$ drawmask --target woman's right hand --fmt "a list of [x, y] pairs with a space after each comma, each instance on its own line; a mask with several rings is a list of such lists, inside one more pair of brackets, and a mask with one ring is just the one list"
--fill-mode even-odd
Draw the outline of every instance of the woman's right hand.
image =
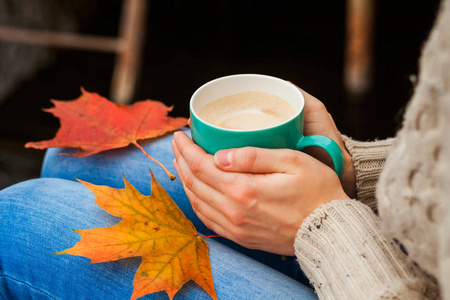
[[[304, 118], [304, 135], [323, 135], [329, 137], [337, 143], [343, 153], [345, 166], [344, 169], [344, 173], [341, 180], [341, 183], [347, 195], [353, 198], [356, 196], [355, 172], [351, 156], [345, 146], [341, 135], [336, 126], [332, 117], [328, 112], [325, 106], [321, 101], [299, 88], [301, 91], [305, 99]], [[333, 162], [327, 153], [323, 150], [317, 147], [313, 147], [306, 150], [305, 152], [331, 167], [333, 167]]]

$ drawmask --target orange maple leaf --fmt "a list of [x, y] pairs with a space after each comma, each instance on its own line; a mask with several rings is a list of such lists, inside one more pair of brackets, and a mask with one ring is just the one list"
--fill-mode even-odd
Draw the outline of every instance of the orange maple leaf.
[[207, 245], [203, 237], [197, 235], [196, 229], [157, 181], [151, 172], [151, 196], [144, 196], [124, 178], [125, 189], [117, 189], [106, 186], [99, 186], [78, 180], [94, 193], [97, 198], [95, 202], [108, 213], [123, 218], [121, 222], [115, 226], [85, 230], [74, 230], [81, 235], [81, 240], [73, 247], [54, 254], [67, 254], [83, 256], [90, 258], [92, 263], [107, 262], [129, 257], [142, 256], [142, 262], [135, 275], [133, 284], [134, 288], [131, 299], [135, 299], [150, 293], [165, 290], [171, 299], [184, 283], [192, 279], [210, 294], [213, 299], [217, 299], [213, 282]]
[[151, 100], [139, 101], [131, 105], [118, 105], [95, 93], [91, 93], [81, 89], [82, 95], [75, 100], [65, 101], [52, 100], [54, 107], [43, 110], [51, 113], [60, 119], [61, 126], [53, 139], [43, 141], [26, 143], [25, 147], [31, 147], [39, 149], [44, 149], [52, 147], [62, 147], [79, 148], [77, 153], [70, 155], [76, 157], [85, 157], [106, 150], [125, 147], [132, 144], [139, 148], [146, 156], [159, 164], [173, 180], [175, 177], [160, 162], [149, 156], [137, 142], [139, 140], [153, 138], [187, 125], [187, 118], [173, 118], [166, 115], [173, 109], [160, 102]]

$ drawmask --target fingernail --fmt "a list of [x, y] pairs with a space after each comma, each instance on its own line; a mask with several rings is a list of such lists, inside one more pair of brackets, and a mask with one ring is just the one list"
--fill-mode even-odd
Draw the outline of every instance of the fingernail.
[[220, 150], [222, 151], [218, 151], [214, 156], [214, 160], [216, 164], [221, 166], [223, 167], [227, 167], [231, 165], [232, 161], [233, 151], [231, 150]]

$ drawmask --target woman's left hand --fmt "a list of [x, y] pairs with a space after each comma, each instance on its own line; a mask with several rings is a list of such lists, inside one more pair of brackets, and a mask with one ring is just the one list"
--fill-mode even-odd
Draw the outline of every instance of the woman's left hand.
[[218, 151], [215, 156], [208, 154], [182, 132], [176, 132], [172, 144], [175, 156], [174, 165], [195, 212], [206, 226], [220, 235], [250, 249], [257, 249], [284, 255], [295, 255], [293, 246], [296, 234], [303, 220], [319, 205], [335, 199], [350, 199], [345, 193], [337, 176], [332, 169], [314, 158], [299, 151], [284, 149], [266, 149], [250, 147]]

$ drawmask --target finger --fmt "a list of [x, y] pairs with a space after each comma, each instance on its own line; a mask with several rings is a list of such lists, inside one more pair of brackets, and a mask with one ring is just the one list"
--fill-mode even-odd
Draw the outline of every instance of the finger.
[[205, 191], [203, 196], [209, 196], [208, 193], [212, 193], [214, 189], [197, 178], [192, 172], [184, 158], [178, 150], [174, 141], [172, 141], [172, 147], [175, 158], [175, 162], [174, 165], [176, 169], [182, 183], [185, 186], [192, 190], [200, 190]]
[[[174, 158], [173, 161], [173, 165], [178, 175], [178, 177], [180, 180], [183, 186], [184, 189], [184, 178], [180, 175], [182, 175], [180, 170], [179, 169], [178, 164], [176, 160], [176, 158]], [[172, 140], [172, 148], [174, 147], [173, 144], [174, 143]]]
[[[208, 154], [183, 133], [181, 132], [176, 132], [174, 135], [174, 139], [171, 144], [174, 154], [175, 158], [178, 162], [181, 157], [187, 163], [189, 168], [197, 175], [207, 172], [207, 175], [203, 177], [218, 176], [217, 171], [218, 171], [213, 162], [212, 156]], [[176, 137], [180, 134], [180, 138]], [[186, 153], [189, 156], [185, 157]], [[186, 158], [190, 159], [187, 162]]]
[[230, 239], [231, 237], [229, 233], [225, 228], [229, 228], [229, 226], [220, 224], [227, 224], [228, 222], [223, 215], [212, 207], [208, 205], [208, 203], [204, 201], [199, 198], [193, 193], [189, 189], [185, 189], [187, 197], [190, 199], [192, 207], [195, 213], [203, 223], [206, 227], [210, 229], [220, 236]]
[[[321, 131], [321, 134], [328, 136], [333, 139], [337, 142], [335, 135], [338, 131], [338, 130], [332, 116], [327, 110], [326, 106], [320, 100], [301, 89], [301, 90], [305, 100], [305, 105], [304, 120], [305, 124], [315, 123], [315, 131]], [[317, 134], [314, 132], [309, 132], [311, 126], [305, 126], [304, 133], [306, 135]]]
[[172, 144], [176, 163], [175, 167], [184, 187], [192, 191], [195, 195], [205, 199], [213, 199], [217, 201], [224, 196], [213, 187], [204, 182], [195, 176], [191, 170], [183, 157], [174, 143]]
[[[237, 226], [233, 224], [223, 215], [212, 207], [208, 206], [206, 202], [202, 203], [202, 199], [198, 199], [199, 206], [192, 207], [194, 211], [200, 220], [204, 223], [206, 227], [213, 231], [222, 237], [226, 238], [235, 242], [245, 247], [250, 248], [255, 248], [255, 243], [250, 240], [250, 238], [246, 237], [249, 233], [245, 228]], [[188, 198], [195, 197], [189, 190], [186, 191]]]
[[193, 209], [196, 214], [208, 228], [214, 231], [219, 227], [218, 222], [222, 223], [226, 223], [225, 217], [216, 209], [207, 202], [203, 200], [199, 197], [193, 192], [184, 184], [184, 180], [183, 173], [180, 168], [176, 160], [174, 158], [174, 166], [178, 174], [181, 181], [182, 181], [185, 192], [190, 201], [191, 205]]
[[[291, 82], [289, 82], [298, 88], [301, 92], [304, 98], [305, 102], [304, 111], [305, 123], [308, 123], [312, 121], [317, 122], [317, 120], [328, 120], [335, 128], [334, 122], [332, 116], [328, 112], [325, 105], [321, 101], [304, 90], [297, 86]], [[308, 131], [307, 133], [308, 128], [305, 128], [305, 135], [309, 135]]]
[[[202, 200], [212, 208], [223, 216], [221, 224], [225, 224], [227, 221], [232, 222], [236, 219], [236, 212], [241, 212], [241, 205], [247, 205], [255, 200], [252, 197], [254, 189], [250, 180], [248, 175], [235, 173], [224, 172], [218, 169], [213, 164], [213, 168], [218, 170], [219, 177], [213, 178], [212, 182], [221, 188], [220, 190], [201, 180], [193, 174], [184, 158], [175, 146], [174, 150], [177, 166], [177, 171], [188, 194], [189, 190], [194, 196], [190, 198], [193, 207], [200, 204], [196, 202]], [[218, 217], [213, 215], [210, 209], [210, 213], [202, 212], [212, 218], [217, 219]], [[229, 181], [221, 180], [225, 177], [229, 177]]]
[[313, 107], [317, 107], [323, 105], [323, 103], [315, 97], [310, 94], [304, 90], [293, 83], [289, 81], [288, 82], [290, 83], [300, 90], [304, 98], [305, 102], [305, 109]]
[[[179, 132], [174, 134], [175, 149], [174, 150], [175, 157], [180, 164], [179, 159], [181, 156], [191, 173], [198, 179], [208, 185], [222, 192], [226, 190], [228, 186], [228, 183], [233, 179], [226, 172], [216, 167], [214, 160], [212, 155], [208, 154], [201, 148], [197, 145], [183, 132]], [[190, 182], [186, 182], [187, 185]]]
[[[186, 187], [184, 185], [184, 189], [187, 196], [195, 213], [199, 218], [205, 225], [205, 226], [221, 236], [229, 239], [233, 238], [226, 228], [230, 228], [230, 223], [221, 212], [217, 210], [213, 207], [208, 204], [208, 202], [204, 201], [200, 198], [194, 193]], [[174, 159], [174, 166], [180, 178], [182, 178], [181, 173], [179, 169], [178, 163]]]
[[304, 154], [299, 151], [286, 149], [269, 149], [250, 147], [245, 147], [243, 148], [230, 149], [218, 151], [214, 156], [214, 162], [219, 169], [230, 172], [237, 172], [258, 174], [281, 173], [288, 173], [293, 170], [293, 165], [298, 164]]

